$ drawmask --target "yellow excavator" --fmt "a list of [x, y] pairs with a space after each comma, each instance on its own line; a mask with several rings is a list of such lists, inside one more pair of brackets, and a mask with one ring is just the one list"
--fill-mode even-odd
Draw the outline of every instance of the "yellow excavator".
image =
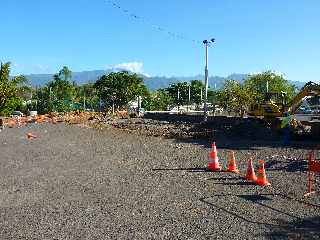
[[298, 94], [288, 103], [287, 93], [283, 92], [277, 93], [268, 92], [262, 104], [256, 104], [252, 106], [248, 114], [250, 116], [262, 118], [269, 122], [274, 126], [277, 127], [280, 120], [284, 117], [286, 112], [290, 114], [293, 117], [294, 121], [311, 127], [314, 134], [320, 133], [320, 107], [319, 100], [313, 109], [308, 109], [303, 106], [302, 107], [302, 103], [309, 98], [320, 99], [320, 85], [313, 82], [307, 82]]
[[252, 105], [250, 110], [248, 113], [250, 116], [261, 117], [261, 118], [270, 119], [283, 116], [285, 109], [286, 104], [287, 106], [287, 96], [285, 92], [277, 93], [273, 92], [270, 92], [266, 93], [265, 98], [262, 104], [256, 104]]
[[292, 115], [296, 113], [301, 104], [305, 97], [311, 96], [315, 96], [320, 97], [320, 85], [313, 82], [308, 82], [302, 89], [293, 99], [288, 106], [288, 113]]

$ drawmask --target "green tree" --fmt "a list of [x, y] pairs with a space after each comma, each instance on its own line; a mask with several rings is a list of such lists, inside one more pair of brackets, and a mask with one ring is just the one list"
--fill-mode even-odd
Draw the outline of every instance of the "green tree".
[[165, 89], [159, 89], [149, 94], [144, 98], [142, 102], [142, 106], [148, 111], [166, 111], [170, 105], [172, 105], [174, 101], [172, 98]]
[[189, 103], [188, 102], [188, 95], [189, 83], [187, 82], [177, 82], [179, 83], [174, 83], [170, 84], [168, 88], [165, 89], [173, 100], [174, 103], [177, 104], [181, 105]]
[[19, 95], [24, 87], [27, 80], [24, 76], [16, 76], [10, 79], [10, 62], [6, 62], [8, 63], [1, 63], [0, 70], [0, 115], [4, 115], [6, 116], [10, 114], [13, 110], [24, 110], [23, 107], [23, 100]]
[[99, 102], [99, 98], [97, 90], [95, 88], [93, 83], [88, 83], [76, 87], [76, 91], [75, 102], [81, 103], [80, 104], [84, 107], [82, 108], [91, 109], [98, 109]]
[[282, 75], [279, 75], [270, 71], [265, 72], [249, 76], [242, 85], [239, 81], [229, 80], [226, 81], [222, 90], [218, 92], [218, 98], [220, 105], [226, 109], [226, 110], [235, 112], [243, 116], [252, 104], [260, 104], [264, 102], [266, 97], [267, 92], [272, 93], [279, 93], [284, 92], [288, 95], [288, 100], [292, 99], [295, 93], [295, 87], [288, 82]]
[[208, 102], [214, 105], [220, 105], [220, 100], [219, 95], [220, 97], [220, 91], [218, 90], [211, 90], [209, 87], [208, 92]]
[[97, 80], [94, 86], [98, 90], [99, 94], [103, 101], [109, 103], [110, 107], [112, 103], [113, 103], [117, 109], [124, 107], [131, 101], [135, 100], [136, 96], [146, 96], [148, 92], [146, 87], [143, 82], [143, 79], [136, 74], [132, 74], [125, 71], [122, 72], [114, 72], [107, 75], [104, 75]]
[[63, 68], [59, 71], [58, 76], [59, 78], [64, 80], [65, 81], [71, 81], [72, 76], [72, 72], [67, 66], [63, 66]]
[[56, 74], [55, 73], [53, 81], [49, 82], [48, 84], [50, 101], [52, 102], [52, 107], [51, 111], [56, 111], [61, 112], [68, 111], [72, 110], [72, 105], [75, 93], [75, 86], [68, 80], [64, 80], [69, 78], [60, 79], [60, 75]]
[[[191, 99], [192, 103], [194, 103], [198, 105], [202, 103], [201, 95], [204, 97], [205, 86], [203, 82], [199, 80], [192, 80], [190, 84], [191, 86]], [[210, 90], [208, 90], [208, 97], [209, 95]], [[202, 91], [202, 94], [201, 93]]]
[[[169, 85], [169, 86], [166, 90], [172, 99], [175, 104], [179, 104], [181, 105], [185, 104], [189, 104], [189, 87], [190, 89], [190, 103], [199, 105], [203, 103], [205, 92], [205, 86], [202, 81], [198, 80], [192, 80], [190, 83], [186, 82], [173, 83]], [[216, 99], [214, 91], [209, 88], [208, 89], [208, 102], [215, 102]], [[178, 97], [178, 89], [179, 91], [179, 100]]]
[[233, 80], [226, 80], [223, 89], [218, 92], [218, 97], [220, 105], [225, 109], [230, 112], [234, 112], [242, 116], [245, 114], [249, 107], [252, 103], [253, 100], [251, 92], [249, 90], [246, 85], [244, 85], [237, 81]]
[[37, 90], [38, 111], [42, 113], [50, 112], [55, 111], [60, 112], [69, 111], [73, 109], [73, 105], [76, 92], [76, 87], [71, 81], [71, 71], [67, 67], [63, 67], [58, 74], [53, 75], [53, 80], [49, 82], [46, 86]]
[[246, 87], [251, 93], [253, 98], [256, 103], [261, 103], [264, 101], [267, 91], [267, 85], [268, 87], [268, 92], [272, 92], [277, 93], [286, 92], [287, 96], [288, 96], [288, 100], [290, 100], [294, 97], [295, 93], [295, 87], [288, 82], [282, 75], [279, 75], [271, 71], [267, 71], [265, 72], [249, 76], [248, 77], [245, 81], [244, 84]]
[[36, 92], [34, 98], [37, 104], [37, 111], [42, 114], [50, 112], [54, 111], [53, 110], [53, 104], [50, 98], [50, 89], [47, 87], [49, 86], [43, 86], [45, 87], [38, 88], [34, 91]]

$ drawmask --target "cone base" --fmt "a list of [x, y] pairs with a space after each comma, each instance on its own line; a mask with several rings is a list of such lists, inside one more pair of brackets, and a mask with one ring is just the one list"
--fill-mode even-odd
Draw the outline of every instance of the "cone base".
[[303, 195], [305, 197], [307, 197], [311, 195], [317, 193], [314, 191], [310, 192], [309, 192]]
[[210, 170], [215, 172], [220, 171], [221, 171], [221, 167], [218, 165], [214, 163], [209, 163], [208, 167], [209, 169]]
[[267, 181], [262, 181], [258, 179], [257, 181], [256, 179], [256, 184], [260, 186], [270, 186], [271, 184]]
[[244, 179], [248, 181], [251, 181], [256, 182], [257, 181], [257, 177], [255, 176], [246, 176]]
[[226, 172], [236, 173], [239, 174], [240, 172], [240, 170], [238, 169], [227, 169]]

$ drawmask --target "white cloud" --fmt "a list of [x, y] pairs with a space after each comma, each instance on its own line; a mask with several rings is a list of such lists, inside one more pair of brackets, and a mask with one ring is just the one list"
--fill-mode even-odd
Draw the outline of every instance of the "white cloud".
[[112, 66], [112, 69], [119, 70], [119, 69], [124, 70], [125, 70], [136, 73], [145, 75], [145, 76], [149, 77], [150, 75], [144, 72], [143, 65], [143, 63], [141, 62], [129, 62], [127, 63], [122, 63]]
[[143, 71], [143, 63], [139, 62], [130, 62], [126, 63], [123, 63], [115, 65], [114, 68], [118, 68], [121, 69], [126, 70], [137, 73], [142, 73]]

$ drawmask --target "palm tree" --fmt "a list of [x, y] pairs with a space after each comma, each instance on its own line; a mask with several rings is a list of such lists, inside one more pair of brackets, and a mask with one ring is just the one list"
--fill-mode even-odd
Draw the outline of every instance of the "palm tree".
[[71, 80], [72, 75], [72, 71], [66, 66], [62, 66], [64, 67], [60, 70], [58, 75], [59, 77], [63, 77], [64, 80], [67, 81]]
[[7, 115], [11, 113], [16, 108], [21, 105], [22, 101], [22, 100], [19, 96], [19, 95], [24, 88], [27, 81], [27, 79], [23, 76], [16, 76], [10, 79], [10, 62], [6, 62], [8, 63], [1, 63], [0, 68], [0, 114]]

